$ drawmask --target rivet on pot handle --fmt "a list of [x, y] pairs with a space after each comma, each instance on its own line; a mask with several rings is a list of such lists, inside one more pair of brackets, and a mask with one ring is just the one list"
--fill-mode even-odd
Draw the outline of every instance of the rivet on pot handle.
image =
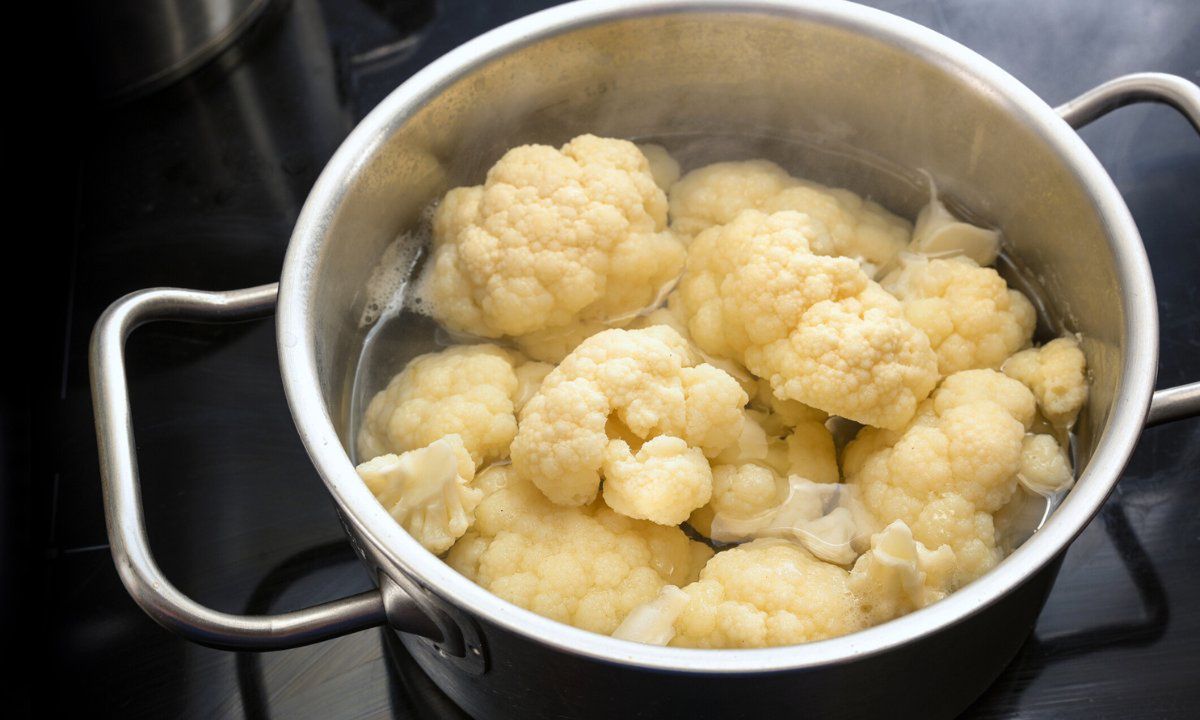
[[[1140, 102], [1155, 102], [1168, 105], [1179, 111], [1200, 133], [1200, 87], [1181, 77], [1160, 73], [1137, 73], [1119, 77], [1103, 84], [1056, 108], [1056, 112], [1070, 125], [1077, 129], [1117, 108]], [[1200, 382], [1154, 392], [1145, 425], [1150, 426], [1200, 415]]]
[[[137, 604], [158, 623], [189, 640], [212, 647], [239, 650], [275, 650], [304, 645], [389, 623], [389, 616], [398, 629], [440, 640], [442, 633], [412, 599], [397, 588], [391, 588], [386, 604], [383, 591], [375, 590], [298, 611], [264, 616], [235, 615], [207, 608], [188, 597], [170, 583], [155, 562], [147, 540], [141, 499], [124, 359], [124, 343], [131, 332], [142, 323], [165, 319], [204, 322], [237, 322], [267, 316], [273, 312], [277, 291], [277, 283], [243, 290], [212, 292], [157, 287], [132, 293], [114, 302], [98, 320], [91, 341], [90, 370], [107, 528], [112, 554], [122, 582]], [[412, 604], [412, 612], [403, 612], [405, 604]]]

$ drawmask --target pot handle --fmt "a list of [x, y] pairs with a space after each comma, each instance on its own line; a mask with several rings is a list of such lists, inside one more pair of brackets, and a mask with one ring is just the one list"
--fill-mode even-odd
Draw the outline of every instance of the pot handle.
[[145, 530], [125, 369], [124, 344], [131, 331], [144, 323], [161, 320], [204, 322], [237, 322], [268, 316], [273, 312], [277, 293], [277, 283], [242, 290], [215, 292], [170, 288], [152, 288], [131, 293], [113, 303], [98, 320], [91, 338], [90, 371], [107, 529], [114, 561], [123, 584], [138, 605], [156, 622], [186, 639], [212, 647], [235, 650], [277, 650], [309, 644], [388, 623], [399, 630], [441, 640], [443, 633], [410, 596], [390, 579], [381, 574], [379, 589], [304, 609], [275, 615], [237, 615], [214, 610], [192, 600], [169, 582], [153, 558]]
[[[1200, 87], [1181, 77], [1169, 74], [1148, 72], [1125, 75], [1102, 84], [1066, 103], [1054, 109], [1073, 128], [1078, 129], [1120, 107], [1141, 102], [1155, 102], [1168, 105], [1180, 112], [1200, 133]], [[1200, 415], [1200, 381], [1158, 391], [1153, 394], [1146, 422], [1147, 427]]]

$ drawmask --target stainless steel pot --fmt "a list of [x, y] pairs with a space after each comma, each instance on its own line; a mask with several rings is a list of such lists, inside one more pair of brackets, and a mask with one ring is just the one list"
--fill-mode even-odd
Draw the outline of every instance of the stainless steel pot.
[[[1200, 383], [1155, 393], [1157, 322], [1154, 287], [1137, 229], [1113, 183], [1073, 129], [1120, 105], [1145, 100], [1172, 104], [1200, 128], [1200, 89], [1177, 77], [1145, 73], [1114, 80], [1055, 110], [977, 54], [929, 30], [879, 11], [841, 2], [697, 2], [582, 2], [555, 8], [499, 28], [446, 55], [395, 90], [347, 139], [314, 186], [297, 224], [279, 285], [225, 293], [153, 288], [121, 298], [99, 320], [93, 337], [92, 378], [110, 539], [119, 574], [136, 601], [159, 623], [191, 640], [216, 647], [261, 650], [295, 646], [387, 622], [441, 689], [475, 716], [546, 717], [756, 716], [803, 711], [824, 716], [950, 715], [979, 695], [1015, 653], [1034, 623], [1065, 550], [1110, 493], [1144, 426], [1200, 413]], [[524, 141], [559, 142], [584, 131], [624, 137], [688, 133], [784, 138], [858, 148], [901, 168], [924, 168], [977, 215], [1002, 227], [1014, 253], [1042, 282], [1069, 327], [1083, 333], [1092, 379], [1091, 401], [1078, 426], [1079, 481], [1046, 526], [986, 576], [930, 608], [850, 636], [799, 646], [754, 650], [707, 651], [641, 646], [567, 627], [500, 601], [425, 551], [396, 524], [359, 481], [347, 452], [352, 373], [364, 338], [358, 324], [365, 280], [382, 250], [433, 199], [452, 185], [476, 181], [504, 149]], [[268, 314], [278, 293], [278, 341], [284, 384], [298, 431], [337, 505], [352, 543], [378, 575], [380, 591], [276, 617], [235, 616], [200, 606], [173, 587], [156, 566], [145, 538], [123, 362], [123, 340], [137, 324], [154, 320], [228, 321]], [[854, 186], [904, 211], [914, 209], [891, 173], [882, 171], [855, 176]], [[839, 180], [838, 153], [815, 154], [809, 167], [819, 179]]]

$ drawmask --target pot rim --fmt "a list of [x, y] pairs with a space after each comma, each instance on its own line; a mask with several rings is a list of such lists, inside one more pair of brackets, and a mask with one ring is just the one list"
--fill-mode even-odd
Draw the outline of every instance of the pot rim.
[[[1152, 275], [1140, 236], [1124, 201], [1107, 173], [1076, 132], [1034, 93], [1002, 69], [966, 47], [930, 29], [877, 9], [831, 0], [637, 0], [581, 0], [518, 19], [475, 38], [431, 63], [391, 92], [348, 136], [318, 178], [301, 212], [287, 250], [279, 290], [277, 337], [282, 377], [291, 412], [304, 445], [353, 532], [374, 547], [421, 588], [489, 622], [544, 645], [603, 661], [665, 671], [712, 673], [743, 673], [793, 670], [862, 659], [954, 625], [1002, 598], [1060, 555], [1100, 509], [1133, 450], [1144, 423], [1156, 377], [1158, 348], [1157, 309]], [[411, 538], [364, 487], [339, 439], [321, 396], [309, 302], [315, 279], [310, 271], [323, 251], [323, 239], [348, 188], [344, 180], [359, 171], [393, 132], [447, 87], [492, 60], [548, 37], [610, 21], [678, 12], [755, 13], [820, 22], [861, 33], [910, 52], [991, 93], [1055, 150], [1094, 202], [1115, 258], [1121, 296], [1127, 310], [1121, 372], [1109, 417], [1090, 462], [1073, 489], [1041, 530], [985, 575], [936, 604], [897, 619], [841, 637], [794, 646], [720, 651], [649, 646], [620, 640], [565, 625], [510, 604], [463, 577]]]

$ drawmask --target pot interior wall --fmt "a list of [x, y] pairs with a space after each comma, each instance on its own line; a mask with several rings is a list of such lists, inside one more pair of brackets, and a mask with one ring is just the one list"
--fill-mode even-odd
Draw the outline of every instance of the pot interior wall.
[[[344, 443], [349, 446], [352, 377], [365, 332], [358, 322], [365, 300], [363, 286], [384, 248], [402, 231], [416, 226], [421, 211], [451, 186], [481, 183], [487, 168], [510, 146], [530, 142], [558, 144], [580, 133], [661, 140], [674, 150], [685, 148], [685, 168], [703, 161], [753, 157], [781, 144], [794, 150], [787, 164], [792, 172], [830, 184], [847, 186], [912, 219], [926, 196], [918, 170], [929, 171], [942, 189], [976, 220], [1001, 227], [1010, 251], [1053, 299], [1049, 311], [1065, 328], [1082, 333], [1092, 375], [1092, 399], [1078, 426], [1077, 453], [1080, 469], [1093, 451], [1118, 384], [1124, 310], [1105, 228], [1072, 172], [1015, 107], [981, 81], [931, 55], [924, 56], [817, 18], [750, 12], [645, 15], [588, 27], [538, 41], [459, 75], [407, 115], [395, 118], [373, 153], [357, 162], [316, 264], [311, 297], [323, 394]], [[404, 328], [414, 352], [430, 347], [433, 326], [427, 322]]]

